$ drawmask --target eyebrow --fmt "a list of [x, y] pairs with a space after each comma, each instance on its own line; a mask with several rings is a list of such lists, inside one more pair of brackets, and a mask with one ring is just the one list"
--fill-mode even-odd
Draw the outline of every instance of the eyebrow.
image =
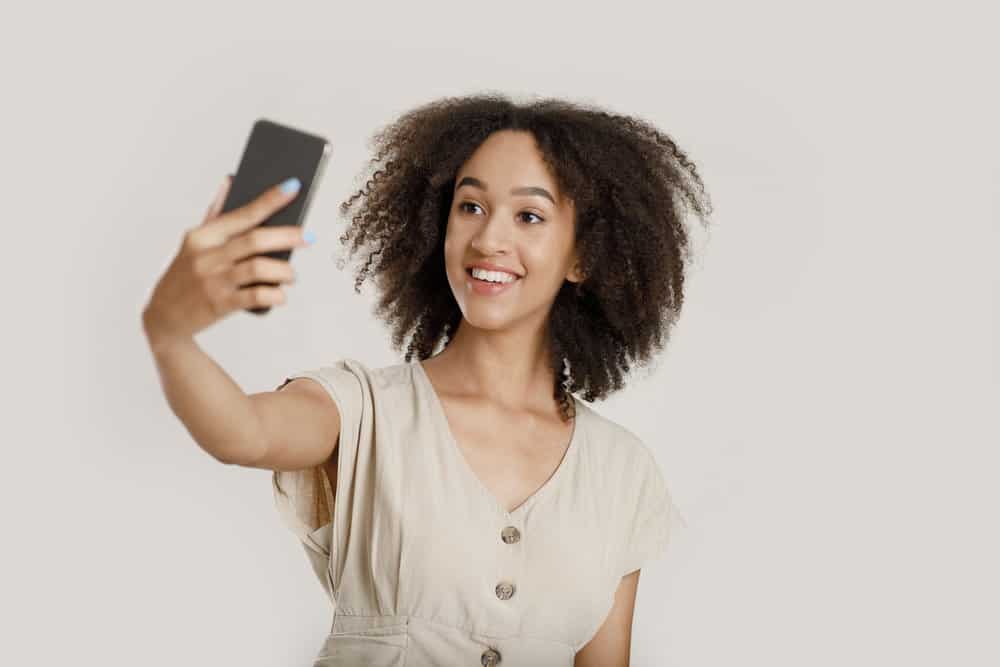
[[[556, 203], [553, 197], [546, 189], [535, 186], [515, 188], [510, 191], [513, 195], [536, 195], [544, 197], [548, 199], [556, 206]], [[480, 188], [484, 191], [488, 191], [486, 184], [480, 180], [474, 177], [466, 176], [456, 185], [456, 190], [465, 185], [469, 185]]]

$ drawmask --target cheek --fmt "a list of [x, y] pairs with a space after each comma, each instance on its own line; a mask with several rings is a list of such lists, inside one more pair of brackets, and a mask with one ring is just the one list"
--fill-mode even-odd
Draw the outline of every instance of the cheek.
[[465, 251], [461, 241], [453, 235], [447, 235], [445, 239], [442, 259], [446, 275], [453, 288], [457, 289], [464, 284], [464, 270], [462, 267], [465, 257]]
[[562, 270], [562, 249], [553, 244], [546, 244], [526, 245], [522, 248], [521, 259], [527, 272], [540, 283], [558, 281]]
[[443, 252], [446, 272], [453, 273], [456, 266], [460, 266], [462, 262], [462, 256], [461, 249], [454, 241], [454, 239], [446, 239]]
[[455, 239], [450, 230], [450, 225], [445, 229], [444, 248], [444, 258], [450, 262], [455, 251]]
[[449, 272], [455, 272], [460, 271], [464, 262], [472, 252], [469, 246], [471, 239], [449, 224], [445, 231], [445, 237], [443, 247], [443, 258]]
[[461, 250], [460, 244], [463, 241], [459, 238], [460, 234], [456, 232], [456, 228], [450, 217], [449, 220], [444, 231], [444, 246], [446, 256], [450, 256], [450, 254]]

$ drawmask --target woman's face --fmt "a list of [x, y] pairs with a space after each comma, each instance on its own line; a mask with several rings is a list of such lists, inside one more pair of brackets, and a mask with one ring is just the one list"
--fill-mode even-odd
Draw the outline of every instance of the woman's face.
[[[505, 130], [490, 135], [460, 168], [456, 176], [454, 196], [449, 213], [444, 251], [448, 281], [465, 319], [476, 328], [495, 329], [504, 328], [529, 320], [545, 321], [557, 293], [565, 280], [580, 281], [576, 267], [574, 206], [558, 191], [530, 132]], [[495, 294], [477, 289], [487, 286], [472, 278], [470, 266], [480, 262], [493, 263], [518, 277]]]

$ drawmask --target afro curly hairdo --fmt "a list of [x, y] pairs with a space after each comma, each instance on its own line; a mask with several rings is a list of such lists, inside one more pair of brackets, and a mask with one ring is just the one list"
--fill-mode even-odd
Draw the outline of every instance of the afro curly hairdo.
[[400, 350], [406, 336], [411, 336], [404, 359], [429, 359], [440, 342], [447, 343], [463, 317], [450, 289], [443, 260], [445, 234], [458, 170], [487, 137], [500, 130], [530, 131], [560, 191], [573, 201], [576, 214], [575, 241], [584, 280], [580, 283], [564, 282], [550, 310], [548, 345], [553, 376], [553, 396], [565, 421], [575, 414], [568, 392], [582, 391], [584, 399], [591, 402], [623, 387], [623, 377], [633, 364], [643, 365], [666, 341], [683, 305], [684, 263], [690, 258], [687, 231], [682, 223], [682, 207], [693, 209], [704, 223], [713, 206], [693, 165], [669, 137], [644, 120], [558, 99], [545, 99], [518, 105], [503, 94], [488, 94], [442, 98], [410, 110], [376, 132], [369, 145], [376, 151], [360, 179], [365, 185], [340, 205], [340, 212], [351, 220], [340, 241], [352, 256], [364, 247], [366, 258], [356, 275], [355, 292], [373, 273], [379, 295], [374, 314], [391, 328], [393, 349]]

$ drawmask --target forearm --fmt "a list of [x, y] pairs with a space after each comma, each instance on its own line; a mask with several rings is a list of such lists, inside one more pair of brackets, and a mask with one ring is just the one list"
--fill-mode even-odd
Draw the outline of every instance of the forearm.
[[198, 445], [217, 460], [229, 464], [244, 464], [254, 461], [266, 451], [267, 443], [252, 401], [228, 374], [190, 338], [174, 338], [157, 335], [144, 316], [143, 324], [147, 339], [155, 360], [164, 394], [171, 409], [184, 425]]

